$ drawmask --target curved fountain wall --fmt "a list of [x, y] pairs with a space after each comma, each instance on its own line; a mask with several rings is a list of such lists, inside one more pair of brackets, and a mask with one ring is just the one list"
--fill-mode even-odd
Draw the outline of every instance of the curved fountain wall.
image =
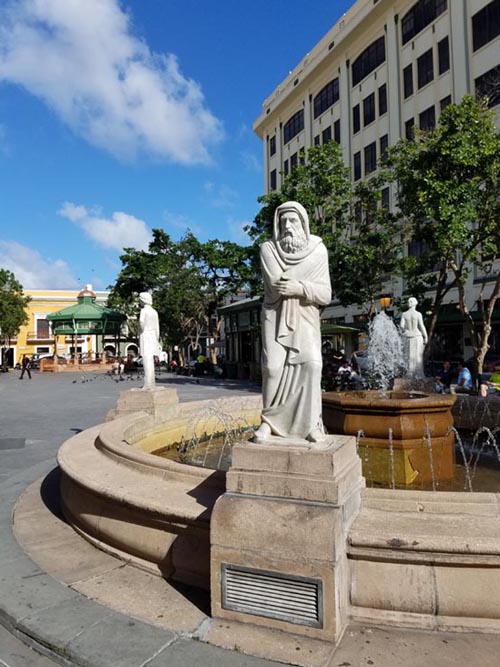
[[[350, 527], [346, 538], [350, 608], [346, 611], [349, 618], [366, 623], [436, 629], [500, 632], [500, 495], [491, 493], [455, 493], [364, 489], [361, 510]], [[141, 444], [151, 450], [166, 444], [166, 439], [190, 427], [199, 411], [211, 403], [206, 401], [193, 404], [181, 404], [175, 417], [159, 424], [142, 412], [126, 416], [76, 435], [61, 447], [58, 458], [62, 473], [62, 505], [67, 519], [81, 534], [98, 546], [140, 566], [153, 569], [165, 577], [208, 588], [210, 576], [210, 519], [214, 503], [225, 490], [225, 474], [187, 466], [154, 456], [141, 450]], [[224, 410], [236, 413], [245, 406], [245, 420], [252, 424], [260, 409], [259, 398], [223, 401]]]
[[[119, 417], [107, 423], [80, 433], [63, 444], [58, 453], [58, 462], [62, 472], [61, 491], [62, 508], [67, 519], [84, 537], [99, 547], [135, 564], [155, 571], [164, 576], [209, 589], [210, 542], [209, 537], [210, 516], [214, 503], [225, 490], [225, 472], [186, 466], [148, 453], [180, 440], [182, 436], [196, 431], [196, 417], [209, 406], [218, 405], [221, 411], [248, 424], [257, 423], [262, 404], [259, 397], [248, 397], [243, 400], [230, 398], [223, 401], [202, 401], [180, 404], [176, 415], [165, 422], [158, 424], [153, 417], [141, 412]], [[209, 433], [221, 426], [216, 419], [208, 419], [198, 426]]]

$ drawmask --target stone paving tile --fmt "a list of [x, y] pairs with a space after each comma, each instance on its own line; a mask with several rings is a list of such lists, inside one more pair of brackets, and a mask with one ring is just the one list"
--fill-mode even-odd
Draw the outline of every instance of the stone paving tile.
[[56, 663], [46, 657], [41, 655], [18, 639], [12, 635], [4, 628], [0, 624], [0, 667], [56, 667]]
[[191, 640], [178, 640], [164, 649], [161, 653], [148, 663], [146, 667], [193, 667], [197, 666], [210, 667], [283, 667], [283, 663], [272, 662], [243, 654], [237, 651], [230, 651], [197, 641]]
[[332, 657], [328, 667], [368, 666], [381, 667], [498, 667], [500, 663], [500, 636], [437, 632], [416, 631], [392, 628], [388, 629], [369, 628], [355, 625], [348, 627], [339, 646]]
[[140, 667], [147, 661], [153, 658], [165, 647], [175, 639], [175, 635], [167, 630], [161, 629], [126, 617], [120, 614], [113, 614], [86, 630], [67, 645], [68, 655], [78, 655], [79, 663], [83, 667]]
[[31, 614], [21, 619], [18, 625], [19, 630], [57, 653], [64, 655], [69, 643], [94, 625], [102, 622], [114, 613], [109, 609], [89, 600], [82, 596], [75, 598]]
[[77, 583], [72, 587], [85, 595], [122, 612], [163, 628], [168, 628], [175, 632], [184, 633], [194, 632], [207, 617], [198, 608], [172, 586], [161, 578], [128, 565], [126, 565], [102, 575]]
[[0, 616], [10, 623], [15, 622], [37, 610], [49, 607], [67, 600], [78, 598], [78, 594], [71, 590], [40, 570], [27, 556], [23, 555], [15, 560], [2, 563], [0, 570]]

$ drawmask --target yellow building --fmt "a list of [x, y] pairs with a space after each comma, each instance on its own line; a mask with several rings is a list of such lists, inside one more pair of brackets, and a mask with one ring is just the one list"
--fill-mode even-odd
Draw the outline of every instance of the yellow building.
[[[28, 324], [21, 328], [16, 339], [11, 340], [10, 349], [7, 354], [8, 365], [12, 366], [19, 362], [24, 354], [30, 357], [34, 354], [54, 354], [54, 339], [51, 324], [46, 320], [46, 316], [76, 304], [80, 290], [33, 290], [27, 289], [23, 292], [31, 299], [28, 305], [28, 311], [29, 319]], [[101, 352], [103, 348], [96, 349], [97, 345], [102, 345], [101, 340], [97, 341], [96, 337], [91, 335], [79, 335], [73, 339], [71, 336], [57, 336], [57, 347], [58, 355], [70, 357], [75, 352], [89, 357], [97, 352]], [[104, 341], [104, 351], [113, 355], [117, 352], [118, 342], [111, 337]], [[104, 291], [94, 291], [96, 297], [95, 301], [98, 305], [105, 306], [110, 292]], [[137, 354], [137, 346], [132, 343], [128, 343], [123, 353]], [[92, 285], [87, 285], [84, 290], [92, 290]]]

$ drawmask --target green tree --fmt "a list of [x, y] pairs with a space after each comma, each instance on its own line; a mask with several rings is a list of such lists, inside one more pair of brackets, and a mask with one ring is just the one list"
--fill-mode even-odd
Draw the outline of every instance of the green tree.
[[30, 298], [24, 295], [22, 286], [16, 279], [14, 274], [10, 271], [4, 269], [0, 269], [0, 335], [3, 346], [9, 347], [12, 338], [16, 337], [21, 327], [29, 322], [29, 317], [26, 309], [29, 302]]
[[335, 297], [345, 306], [354, 304], [372, 311], [376, 295], [381, 292], [389, 274], [396, 274], [399, 270], [401, 247], [397, 219], [383, 203], [382, 191], [387, 187], [388, 172], [378, 172], [369, 179], [353, 187], [349, 170], [345, 165], [341, 149], [334, 141], [320, 146], [311, 147], [303, 163], [294, 168], [285, 179], [281, 191], [268, 193], [258, 199], [263, 205], [252, 225], [247, 230], [257, 246], [270, 232], [275, 209], [281, 203], [288, 200], [298, 200], [309, 212], [311, 232], [320, 235], [328, 249], [331, 279]]
[[[500, 294], [500, 273], [497, 266], [500, 256], [500, 136], [495, 128], [493, 114], [487, 109], [487, 100], [478, 100], [469, 95], [464, 97], [461, 103], [448, 106], [441, 115], [437, 127], [431, 132], [418, 132], [415, 141], [402, 141], [390, 150], [387, 162], [399, 184], [398, 206], [408, 226], [407, 239], [419, 241], [424, 251], [418, 259], [412, 258], [407, 259], [406, 273], [412, 290], [419, 289], [422, 293], [434, 290], [432, 309], [433, 315], [429, 327], [430, 338], [435, 327], [439, 310], [444, 298], [452, 288], [458, 289], [459, 309], [470, 325], [478, 371], [482, 372], [484, 358], [488, 349], [494, 308]], [[466, 286], [475, 268], [482, 280], [477, 303], [468, 303]], [[472, 313], [476, 308], [480, 318], [476, 320]]]
[[209, 333], [216, 341], [220, 333], [220, 322], [217, 312], [218, 307], [224, 304], [226, 298], [248, 285], [251, 273], [250, 258], [251, 249], [242, 247], [229, 241], [212, 240], [202, 243], [190, 231], [178, 243], [162, 230], [155, 229], [148, 251], [138, 251], [128, 248], [121, 257], [123, 267], [112, 290], [112, 303], [117, 307], [124, 303], [133, 304], [127, 307], [137, 314], [138, 309], [137, 296], [141, 291], [151, 291], [154, 295], [154, 305], [159, 314], [161, 334], [167, 345], [184, 345], [187, 341], [194, 350], [199, 349], [200, 335]]

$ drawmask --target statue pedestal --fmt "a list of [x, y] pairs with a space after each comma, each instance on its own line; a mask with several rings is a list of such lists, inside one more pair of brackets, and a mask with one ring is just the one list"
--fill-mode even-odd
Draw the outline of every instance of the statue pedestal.
[[356, 453], [355, 438], [351, 436], [330, 436], [322, 449], [310, 449], [306, 441], [271, 437], [262, 444], [247, 443], [234, 445], [232, 466], [227, 475], [227, 492], [216, 502], [211, 521], [211, 583], [213, 624], [210, 641], [233, 649], [235, 642], [243, 652], [302, 665], [319, 665], [340, 638], [345, 627], [348, 604], [349, 578], [346, 554], [347, 532], [360, 507], [360, 493], [365, 483], [361, 473], [361, 462]]
[[120, 393], [116, 408], [109, 411], [106, 417], [107, 422], [117, 417], [131, 414], [137, 412], [145, 412], [154, 417], [157, 422], [163, 421], [176, 415], [178, 408], [178, 398], [176, 389], [157, 387], [153, 389], [138, 389], [134, 388]]

